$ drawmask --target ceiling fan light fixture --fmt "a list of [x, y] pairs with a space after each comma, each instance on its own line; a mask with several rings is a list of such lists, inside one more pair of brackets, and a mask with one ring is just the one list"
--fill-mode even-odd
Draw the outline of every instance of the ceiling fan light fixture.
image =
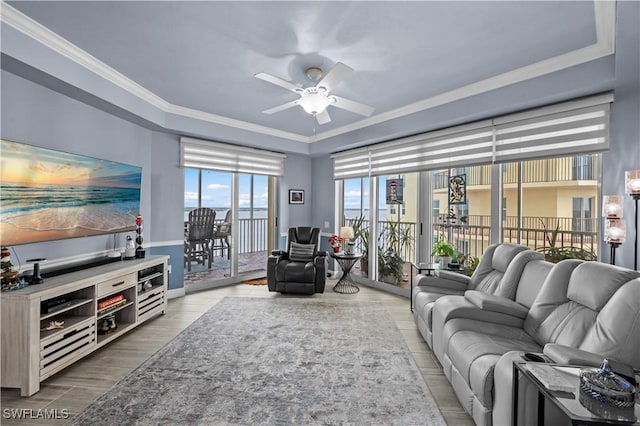
[[326, 92], [319, 92], [315, 90], [307, 91], [306, 89], [301, 98], [298, 100], [298, 104], [303, 108], [305, 112], [314, 116], [323, 112], [324, 112], [327, 107], [336, 100], [328, 96]]

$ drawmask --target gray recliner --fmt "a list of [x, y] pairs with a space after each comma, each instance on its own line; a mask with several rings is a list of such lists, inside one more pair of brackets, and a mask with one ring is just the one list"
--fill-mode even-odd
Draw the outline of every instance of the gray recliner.
[[418, 276], [417, 285], [413, 288], [414, 314], [414, 320], [420, 332], [430, 348], [434, 349], [433, 342], [432, 311], [435, 301], [446, 295], [462, 295], [468, 290], [474, 290], [510, 299], [514, 299], [520, 277], [527, 263], [533, 260], [544, 260], [543, 255], [525, 246], [507, 243], [490, 245], [484, 253], [478, 266], [471, 277], [448, 271], [437, 271], [435, 276]]
[[304, 227], [290, 228], [288, 232], [287, 251], [276, 250], [268, 257], [267, 274], [268, 290], [283, 293], [311, 294], [324, 292], [326, 277], [327, 265], [326, 252], [317, 250], [319, 241], [320, 228]]
[[[440, 340], [445, 346], [441, 360], [443, 369], [464, 409], [471, 415], [477, 425], [496, 425], [511, 424], [513, 360], [522, 360], [523, 352], [543, 352], [551, 361], [563, 364], [598, 365], [604, 357], [609, 357], [613, 370], [633, 376], [633, 368], [640, 368], [638, 353], [640, 340], [640, 273], [608, 264], [570, 259], [562, 261], [553, 267], [547, 276], [532, 306], [523, 316], [514, 311], [511, 319], [506, 314], [501, 318], [487, 311], [495, 310], [493, 306], [482, 306], [477, 293], [469, 292], [464, 295], [478, 307], [445, 322]], [[496, 305], [503, 312], [505, 306]]]

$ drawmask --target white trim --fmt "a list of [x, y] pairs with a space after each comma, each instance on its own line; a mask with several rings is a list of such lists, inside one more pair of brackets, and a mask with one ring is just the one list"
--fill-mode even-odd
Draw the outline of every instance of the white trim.
[[90, 71], [166, 113], [276, 137], [308, 144], [337, 136], [408, 115], [545, 75], [607, 56], [615, 53], [616, 1], [593, 0], [595, 27], [597, 42], [591, 45], [510, 71], [446, 92], [343, 126], [312, 136], [301, 135], [172, 104], [135, 82], [47, 28], [2, 1], [0, 9], [0, 20], [52, 50], [66, 57]]
[[149, 243], [145, 243], [144, 246], [146, 248], [158, 247], [175, 246], [182, 245], [184, 244], [184, 240], [168, 240], [166, 241], [156, 241]]
[[183, 297], [186, 295], [186, 291], [183, 283], [183, 287], [172, 289], [168, 289], [167, 292], [167, 299], [172, 299], [176, 298]]

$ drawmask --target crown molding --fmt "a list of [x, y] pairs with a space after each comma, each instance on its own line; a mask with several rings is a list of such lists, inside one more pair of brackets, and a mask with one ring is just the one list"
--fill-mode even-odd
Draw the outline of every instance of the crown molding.
[[442, 105], [525, 81], [604, 57], [615, 53], [616, 1], [607, 1], [593, 0], [597, 42], [591, 45], [510, 71], [446, 92], [324, 132], [311, 136], [302, 135], [173, 104], [165, 100], [37, 22], [2, 1], [0, 5], [0, 20], [55, 52], [82, 66], [86, 69], [165, 113], [289, 140], [309, 144], [334, 137]]

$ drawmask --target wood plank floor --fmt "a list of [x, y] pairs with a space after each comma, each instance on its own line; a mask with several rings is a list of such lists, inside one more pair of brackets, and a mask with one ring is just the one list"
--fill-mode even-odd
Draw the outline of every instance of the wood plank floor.
[[[266, 286], [255, 286], [240, 284], [212, 290], [199, 292], [169, 301], [168, 312], [128, 333], [43, 382], [40, 391], [29, 398], [21, 398], [17, 389], [2, 389], [0, 396], [2, 412], [1, 425], [63, 425], [67, 420], [19, 419], [7, 418], [7, 409], [32, 409], [32, 416], [36, 416], [38, 409], [67, 409], [71, 416], [79, 412], [182, 331], [200, 316], [226, 296], [249, 297], [288, 297], [275, 293], [269, 293]], [[473, 425], [473, 421], [462, 409], [440, 366], [415, 327], [409, 307], [408, 299], [363, 286], [358, 294], [350, 295], [339, 294], [332, 291], [333, 281], [328, 281], [325, 293], [311, 296], [315, 298], [334, 299], [375, 300], [384, 302], [392, 318], [403, 335], [410, 350], [448, 424], [458, 426]]]

